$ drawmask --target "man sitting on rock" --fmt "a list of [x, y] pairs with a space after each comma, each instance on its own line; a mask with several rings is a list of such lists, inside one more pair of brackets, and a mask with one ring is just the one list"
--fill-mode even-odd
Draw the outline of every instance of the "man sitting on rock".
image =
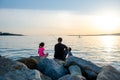
[[54, 50], [55, 50], [54, 57], [56, 59], [65, 60], [66, 56], [68, 49], [67, 51], [67, 46], [63, 44], [62, 43], [62, 38], [60, 36], [58, 39], [58, 43], [55, 45]]

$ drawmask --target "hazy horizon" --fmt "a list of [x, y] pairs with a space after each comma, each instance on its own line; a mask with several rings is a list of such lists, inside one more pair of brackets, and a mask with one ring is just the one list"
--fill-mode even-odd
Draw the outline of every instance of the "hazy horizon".
[[58, 1], [52, 0], [28, 0], [0, 0], [0, 30], [1, 32], [20, 33], [27, 35], [52, 35], [50, 34], [57, 35], [67, 35], [72, 34], [74, 35], [79, 34], [83, 35], [88, 34], [101, 34], [120, 33], [120, 0], [62, 0]]

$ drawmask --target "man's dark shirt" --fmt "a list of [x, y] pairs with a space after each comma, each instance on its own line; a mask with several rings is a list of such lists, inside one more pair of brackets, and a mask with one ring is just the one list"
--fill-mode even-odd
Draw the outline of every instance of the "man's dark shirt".
[[64, 57], [65, 53], [65, 49], [67, 49], [67, 46], [61, 43], [57, 43], [59, 44], [56, 44], [54, 48], [55, 50], [54, 58], [62, 60], [65, 60], [65, 55]]

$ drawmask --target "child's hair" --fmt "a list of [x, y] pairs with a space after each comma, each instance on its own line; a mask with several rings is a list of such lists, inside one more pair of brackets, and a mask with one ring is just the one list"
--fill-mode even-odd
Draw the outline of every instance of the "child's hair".
[[44, 42], [41, 42], [39, 45], [39, 47], [43, 47], [44, 46]]
[[72, 50], [70, 46], [68, 49], [70, 52]]

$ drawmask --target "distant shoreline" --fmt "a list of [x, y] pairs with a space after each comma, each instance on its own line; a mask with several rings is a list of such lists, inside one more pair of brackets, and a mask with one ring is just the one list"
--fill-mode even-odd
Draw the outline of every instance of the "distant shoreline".
[[116, 33], [114, 34], [96, 34], [84, 35], [67, 35], [70, 36], [120, 36], [120, 33]]
[[0, 32], [0, 36], [25, 36], [22, 34], [16, 34], [4, 32]]

